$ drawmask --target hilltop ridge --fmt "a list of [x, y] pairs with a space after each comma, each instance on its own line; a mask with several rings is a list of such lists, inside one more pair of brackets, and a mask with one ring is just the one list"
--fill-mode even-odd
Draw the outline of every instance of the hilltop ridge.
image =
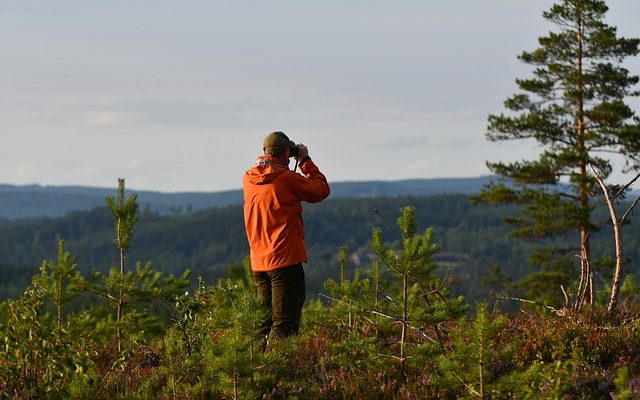
[[[34, 217], [58, 217], [72, 211], [88, 210], [105, 205], [105, 197], [115, 195], [116, 188], [106, 188], [79, 186], [52, 186], [30, 185], [23, 186], [0, 184], [0, 219], [14, 219]], [[380, 180], [345, 182], [331, 182], [331, 198], [357, 198], [394, 197], [406, 195], [425, 196], [444, 194], [470, 194], [478, 191], [491, 180], [491, 176], [457, 178], [415, 179], [391, 181]], [[242, 189], [213, 192], [185, 192], [169, 193], [154, 191], [130, 189], [126, 192], [137, 194], [140, 207], [161, 214], [177, 213], [242, 204]]]

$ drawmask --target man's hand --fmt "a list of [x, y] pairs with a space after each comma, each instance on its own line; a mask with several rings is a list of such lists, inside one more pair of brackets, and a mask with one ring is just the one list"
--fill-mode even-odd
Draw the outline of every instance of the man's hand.
[[299, 161], [304, 159], [304, 158], [309, 156], [308, 152], [308, 148], [303, 144], [302, 143], [298, 143], [296, 146], [298, 150], [298, 153], [296, 159], [297, 160]]

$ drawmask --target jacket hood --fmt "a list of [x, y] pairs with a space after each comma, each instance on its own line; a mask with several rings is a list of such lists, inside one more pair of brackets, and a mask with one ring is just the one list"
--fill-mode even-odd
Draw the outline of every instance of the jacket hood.
[[245, 173], [248, 177], [250, 183], [259, 185], [270, 182], [283, 172], [289, 170], [288, 166], [283, 164], [275, 158], [271, 156], [259, 156], [256, 161], [256, 165], [247, 170]]

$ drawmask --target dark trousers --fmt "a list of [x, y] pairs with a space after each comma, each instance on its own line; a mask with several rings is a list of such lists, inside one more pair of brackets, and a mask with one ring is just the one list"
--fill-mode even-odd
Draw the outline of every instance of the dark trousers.
[[301, 314], [305, 297], [305, 279], [302, 264], [293, 265], [266, 272], [252, 272], [259, 299], [271, 311], [271, 315], [261, 326], [260, 334], [264, 337], [268, 336], [271, 332], [273, 336], [281, 338], [297, 334], [299, 330]]

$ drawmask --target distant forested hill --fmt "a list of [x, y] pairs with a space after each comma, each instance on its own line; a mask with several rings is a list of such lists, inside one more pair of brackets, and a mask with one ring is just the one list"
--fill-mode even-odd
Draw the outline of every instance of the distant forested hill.
[[[518, 280], [531, 271], [526, 261], [531, 245], [509, 238], [507, 229], [499, 217], [513, 213], [513, 208], [470, 204], [467, 195], [440, 195], [436, 196], [409, 196], [370, 198], [335, 198], [316, 204], [306, 204], [303, 213], [310, 260], [307, 270], [309, 296], [315, 296], [321, 290], [324, 279], [338, 276], [337, 256], [340, 246], [347, 246], [350, 257], [347, 268], [351, 274], [356, 267], [369, 267], [373, 261], [370, 244], [372, 227], [377, 226], [383, 229], [384, 239], [391, 243], [396, 240], [395, 222], [402, 207], [412, 205], [416, 207], [416, 219], [420, 232], [431, 226], [434, 230], [434, 240], [442, 247], [436, 258], [441, 263], [441, 273], [447, 273], [454, 282], [454, 293], [465, 295], [471, 301], [485, 297], [487, 292], [480, 283], [491, 266], [499, 265], [503, 272]], [[249, 251], [243, 229], [242, 206], [234, 205], [172, 215], [162, 215], [142, 210], [135, 232], [129, 258], [131, 267], [135, 261], [152, 261], [157, 270], [178, 275], [188, 268], [211, 283], [240, 265]], [[117, 265], [118, 253], [113, 243], [112, 216], [106, 208], [102, 207], [87, 211], [76, 211], [59, 218], [42, 217], [0, 222], [0, 298], [15, 295], [21, 291], [44, 259], [55, 259], [57, 238], [64, 239], [67, 249], [78, 256], [79, 265], [84, 271], [101, 270]], [[628, 267], [636, 272], [640, 248], [640, 223], [633, 221], [624, 228], [626, 256], [634, 261]], [[593, 248], [596, 254], [614, 255], [605, 211], [602, 211], [603, 231], [594, 238]], [[391, 226], [387, 226], [380, 213]]]
[[[72, 211], [85, 210], [105, 206], [105, 198], [116, 194], [116, 184], [113, 189], [76, 186], [46, 186], [32, 185], [24, 186], [0, 185], [0, 218], [9, 219], [15, 219], [29, 217], [57, 217], [62, 216]], [[207, 193], [197, 192], [166, 193], [150, 191], [127, 190], [127, 195], [134, 193], [138, 195], [138, 201], [140, 208], [161, 214], [172, 214], [234, 204], [239, 204], [242, 200], [240, 191], [236, 190]]]
[[[105, 205], [105, 197], [115, 194], [116, 182], [113, 189], [75, 186], [46, 186], [32, 185], [24, 186], [0, 185], [0, 218], [13, 219], [28, 217], [58, 217], [72, 211], [87, 210]], [[421, 179], [394, 181], [342, 182], [331, 183], [332, 198], [349, 198], [394, 197], [403, 195], [426, 196], [442, 194], [469, 194], [477, 192], [491, 178], [487, 177], [471, 178]], [[166, 193], [150, 191], [138, 191], [134, 189], [126, 192], [137, 194], [140, 207], [164, 215], [241, 204], [242, 195], [240, 190], [213, 192], [194, 192]]]

